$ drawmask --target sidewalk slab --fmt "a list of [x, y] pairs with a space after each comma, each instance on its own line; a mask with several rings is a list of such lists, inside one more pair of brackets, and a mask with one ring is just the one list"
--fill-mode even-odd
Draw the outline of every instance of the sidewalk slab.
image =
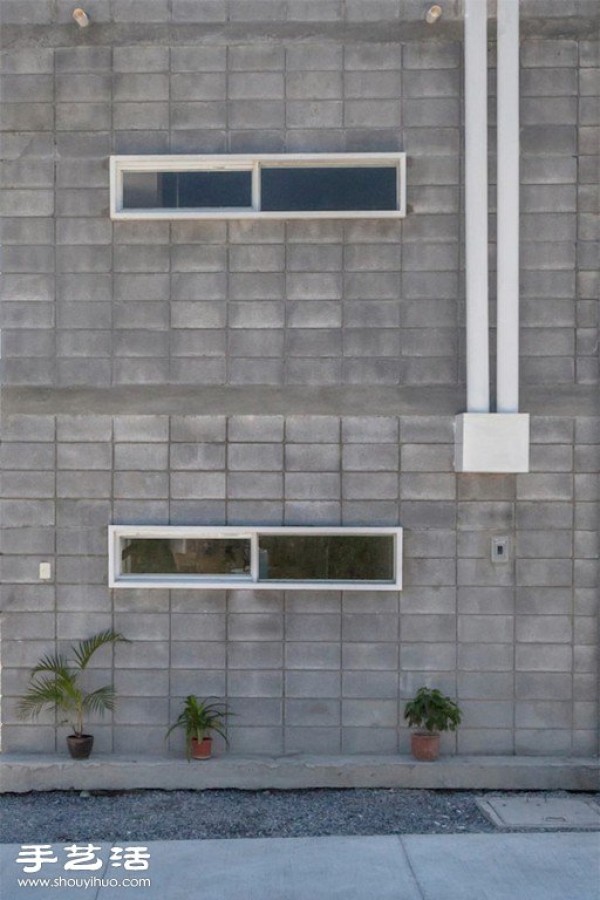
[[600, 835], [581, 833], [544, 834], [407, 835], [401, 838], [422, 893], [423, 900], [528, 900], [600, 900]]
[[600, 830], [600, 805], [592, 800], [581, 798], [556, 798], [540, 796], [518, 796], [506, 798], [476, 798], [476, 804], [486, 817], [499, 828], [563, 829], [568, 828], [580, 828]]
[[[109, 867], [110, 844], [102, 843], [98, 852], [106, 866], [99, 872], [66, 873], [47, 864], [42, 874], [48, 878], [62, 874], [121, 879], [124, 875], [151, 878], [151, 886], [130, 887], [141, 900], [189, 900], [190, 896], [208, 900], [600, 900], [600, 835], [587, 833], [537, 834], [508, 834], [414, 835], [371, 837], [335, 837], [151, 842], [146, 845], [150, 854], [149, 869], [144, 872], [129, 872]], [[0, 850], [2, 900], [56, 900], [57, 895], [66, 900], [117, 900], [123, 897], [123, 887], [100, 886], [95, 889], [18, 887], [16, 879], [23, 873], [15, 863], [19, 845], [1, 845]], [[61, 844], [52, 845], [60, 854]]]

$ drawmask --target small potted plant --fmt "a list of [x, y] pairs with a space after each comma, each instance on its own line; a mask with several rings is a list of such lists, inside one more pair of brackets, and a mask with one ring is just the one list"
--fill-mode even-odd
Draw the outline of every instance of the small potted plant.
[[456, 702], [436, 689], [421, 687], [413, 699], [406, 703], [404, 717], [408, 722], [409, 726], [419, 729], [411, 734], [411, 752], [416, 759], [422, 761], [435, 761], [439, 755], [440, 731], [455, 731], [461, 720], [461, 712]]
[[173, 730], [179, 727], [184, 728], [186, 740], [186, 754], [188, 761], [192, 758], [199, 759], [206, 759], [212, 756], [212, 737], [210, 732], [214, 731], [223, 737], [227, 744], [227, 739], [224, 729], [224, 720], [228, 713], [226, 704], [216, 700], [212, 702], [200, 699], [194, 695], [189, 695], [185, 699], [183, 709], [176, 721], [168, 730], [165, 739], [167, 739]]
[[103, 713], [114, 708], [115, 690], [112, 683], [87, 693], [81, 683], [82, 676], [95, 653], [103, 646], [120, 642], [129, 642], [121, 634], [109, 629], [81, 641], [71, 649], [74, 662], [70, 664], [66, 657], [58, 653], [45, 656], [31, 671], [29, 687], [18, 703], [17, 712], [20, 718], [36, 718], [45, 708], [52, 709], [65, 716], [59, 724], [71, 723], [73, 733], [66, 738], [70, 756], [75, 759], [85, 759], [90, 756], [93, 745], [93, 735], [84, 734], [84, 716], [89, 713]]

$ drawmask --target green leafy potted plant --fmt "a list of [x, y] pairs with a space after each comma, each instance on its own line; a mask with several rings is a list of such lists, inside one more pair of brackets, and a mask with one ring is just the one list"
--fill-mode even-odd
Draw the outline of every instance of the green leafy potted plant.
[[168, 729], [165, 739], [167, 739], [174, 729], [180, 727], [184, 729], [186, 740], [186, 754], [188, 761], [192, 758], [199, 759], [208, 759], [212, 754], [212, 737], [210, 732], [214, 731], [223, 737], [227, 744], [227, 737], [224, 730], [224, 720], [228, 713], [226, 704], [217, 700], [213, 702], [202, 700], [194, 695], [189, 695], [185, 698], [183, 709], [174, 724]]
[[86, 693], [81, 683], [82, 676], [95, 653], [103, 646], [120, 642], [129, 642], [121, 634], [108, 629], [80, 642], [71, 648], [73, 663], [60, 653], [48, 654], [31, 670], [29, 687], [18, 703], [17, 711], [20, 718], [35, 718], [45, 709], [53, 709], [64, 717], [59, 724], [70, 723], [73, 731], [66, 739], [69, 752], [73, 759], [84, 759], [90, 756], [93, 745], [93, 735], [84, 734], [84, 717], [90, 713], [103, 713], [114, 708], [115, 690], [111, 684]]
[[457, 703], [449, 697], [444, 695], [437, 689], [432, 689], [424, 686], [420, 688], [414, 698], [405, 704], [404, 717], [410, 726], [419, 729], [411, 734], [411, 752], [416, 759], [422, 761], [435, 761], [439, 755], [440, 731], [455, 731], [461, 720], [461, 713]]

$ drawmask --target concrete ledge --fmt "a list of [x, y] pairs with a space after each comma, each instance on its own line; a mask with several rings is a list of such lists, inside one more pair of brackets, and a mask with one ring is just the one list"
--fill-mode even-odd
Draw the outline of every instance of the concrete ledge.
[[228, 788], [253, 790], [263, 789], [389, 787], [439, 789], [550, 790], [597, 791], [600, 787], [600, 762], [593, 758], [521, 757], [507, 756], [458, 756], [442, 758], [434, 763], [417, 762], [407, 756], [311, 756], [305, 755], [277, 757], [227, 755], [206, 761], [192, 761], [163, 757], [133, 757], [99, 754], [87, 761], [75, 761], [58, 756], [43, 755], [5, 754], [0, 759], [0, 793], [56, 790], [205, 789]]

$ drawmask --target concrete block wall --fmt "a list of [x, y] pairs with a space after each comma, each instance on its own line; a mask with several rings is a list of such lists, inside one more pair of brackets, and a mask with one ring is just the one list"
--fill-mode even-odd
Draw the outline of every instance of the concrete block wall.
[[[17, 721], [14, 710], [29, 669], [43, 653], [113, 624], [134, 641], [102, 655], [92, 673], [99, 685], [114, 676], [120, 699], [114, 716], [93, 724], [99, 750], [165, 753], [164, 734], [186, 692], [229, 698], [232, 752], [406, 753], [409, 739], [401, 715], [405, 700], [424, 682], [458, 696], [465, 720], [457, 736], [444, 736], [446, 753], [592, 755], [598, 751], [598, 418], [592, 394], [598, 373], [598, 50], [596, 0], [522, 0], [521, 374], [532, 430], [531, 473], [516, 476], [454, 475], [454, 415], [464, 409], [464, 333], [462, 3], [450, 1], [434, 31], [424, 25], [421, 0], [94, 0], [92, 27], [80, 33], [64, 0], [6, 0], [1, 4], [3, 165], [1, 177], [3, 424], [0, 530], [3, 556], [2, 649], [2, 749], [62, 750], [63, 733], [47, 715], [36, 726]], [[109, 154], [371, 151], [399, 150], [408, 153], [408, 215], [402, 222], [117, 222], [108, 219]], [[107, 590], [107, 527], [109, 523], [403, 525], [405, 589], [398, 593]], [[491, 563], [491, 540], [509, 538], [509, 562]], [[38, 580], [41, 561], [53, 564], [50, 583]], [[490, 44], [490, 93], [493, 112], [495, 57]], [[180, 755], [182, 741], [173, 736], [168, 751]]]
[[[26, 22], [38, 22], [42, 3], [31, 20], [24, 4], [2, 4], [9, 46], [3, 57], [4, 195], [3, 371], [5, 385], [106, 386], [150, 384], [452, 386], [464, 383], [462, 88], [462, 47], [459, 39], [380, 40], [359, 24], [361, 15], [381, 25], [422, 17], [421, 4], [257, 4], [250, 2], [139, 5], [122, 0], [97, 10], [96, 25], [82, 36], [66, 27], [68, 9], [56, 10], [59, 26], [43, 48], [28, 42]], [[598, 42], [527, 36], [522, 45], [522, 378], [525, 385], [597, 384]], [[111, 153], [204, 153], [398, 150], [408, 152], [408, 217], [402, 222], [116, 222], [108, 218], [108, 158]], [[171, 41], [159, 23], [215, 28], [211, 44], [201, 29], [199, 44], [179, 31]], [[252, 33], [268, 8], [272, 34]], [[300, 25], [300, 8], [315, 23], [310, 40]], [[459, 10], [450, 7], [444, 15], [459, 25]], [[103, 26], [105, 14], [114, 20], [113, 31]]]
[[[465, 717], [457, 736], [444, 736], [446, 753], [593, 756], [597, 750], [598, 471], [600, 434], [597, 418], [538, 416], [532, 422], [532, 472], [517, 476], [455, 475], [452, 470], [452, 416], [349, 417], [319, 416], [10, 416], [3, 423], [2, 531], [4, 590], [2, 636], [3, 750], [28, 748], [33, 734], [38, 750], [61, 750], [64, 732], [46, 715], [38, 726], [16, 720], [13, 703], [26, 684], [28, 669], [44, 653], [112, 625], [134, 641], [104, 652], [92, 674], [99, 684], [113, 677], [120, 696], [114, 715], [93, 726], [100, 750], [165, 753], [164, 735], [186, 693], [227, 697], [235, 714], [230, 727], [231, 752], [408, 753], [408, 733], [401, 718], [404, 702], [424, 682], [458, 697]], [[400, 592], [133, 590], [107, 588], [107, 525], [113, 523], [403, 524], [405, 531], [404, 589]], [[492, 538], [509, 538], [509, 561], [491, 563]], [[40, 583], [38, 569], [41, 561], [51, 562], [53, 580]], [[172, 737], [169, 752], [181, 754], [181, 737]]]

